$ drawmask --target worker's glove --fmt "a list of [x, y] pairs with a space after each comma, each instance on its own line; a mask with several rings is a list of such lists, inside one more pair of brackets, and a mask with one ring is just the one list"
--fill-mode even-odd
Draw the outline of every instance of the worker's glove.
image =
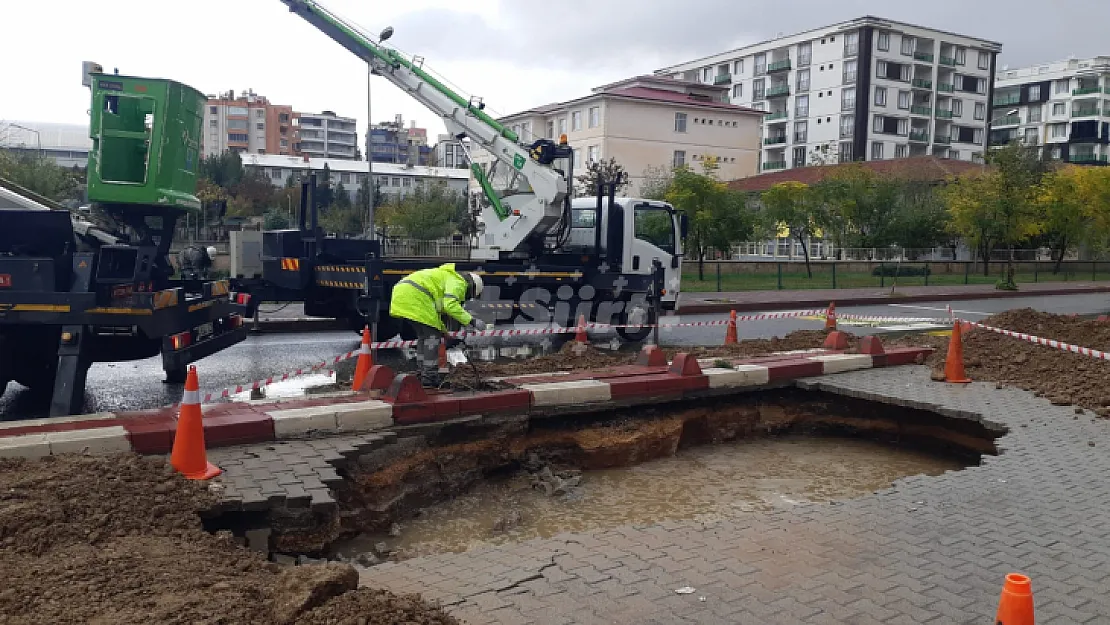
[[470, 325], [477, 331], [481, 332], [487, 328], [487, 324], [482, 320], [476, 317], [473, 317]]

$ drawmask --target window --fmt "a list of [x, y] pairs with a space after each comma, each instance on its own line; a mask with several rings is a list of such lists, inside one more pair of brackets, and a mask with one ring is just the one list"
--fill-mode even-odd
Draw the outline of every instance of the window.
[[794, 128], [794, 143], [807, 143], [807, 121], [800, 121], [795, 123]]
[[218, 127], [218, 120], [214, 119], [213, 119], [211, 120], [210, 121], [210, 127], [214, 128]]
[[392, 185], [390, 186], [396, 187], [400, 187], [401, 185], [401, 179], [398, 177], [392, 177]]
[[803, 118], [809, 115], [809, 95], [800, 95], [795, 98], [795, 116]]
[[1033, 145], [1038, 143], [1039, 139], [1039, 134], [1037, 128], [1029, 128], [1025, 130], [1025, 135], [1024, 139], [1027, 144]]
[[248, 109], [245, 107], [240, 107], [232, 106], [228, 108], [228, 115], [237, 116], [244, 116], [244, 117], [248, 115]]
[[761, 79], [754, 80], [753, 85], [753, 100], [760, 100], [764, 99], [765, 95], [765, 79]]
[[228, 129], [233, 130], [245, 130], [248, 128], [248, 124], [247, 120], [233, 119], [232, 120], [228, 120], [227, 125]]
[[1042, 120], [1042, 107], [1039, 105], [1034, 105], [1027, 108], [1027, 119], [1028, 123], [1041, 122]]
[[686, 152], [682, 150], [675, 150], [673, 154], [673, 167], [680, 167], [684, 165], [686, 157]]
[[960, 152], [957, 150], [951, 150], [951, 148], [948, 152], [948, 158], [949, 158], [953, 160], [960, 160]]
[[955, 48], [955, 61], [957, 65], [966, 65], [966, 48], [960, 47]]
[[573, 111], [571, 118], [571, 127], [572, 131], [580, 131], [582, 128], [582, 118], [581, 111]]
[[910, 92], [906, 91], [898, 91], [898, 108], [904, 110], [908, 110], [910, 107], [911, 98], [910, 97]]
[[280, 147], [284, 148], [289, 146], [288, 145], [288, 140], [286, 139], [281, 139], [280, 142]]
[[213, 115], [217, 114], [218, 112], [218, 107], [216, 106], [210, 106], [209, 109], [209, 113]]
[[881, 51], [889, 51], [890, 41], [890, 35], [889, 31], [880, 31], [877, 38], [877, 49]]
[[1062, 80], [1058, 80], [1054, 82], [1054, 91], [1056, 95], [1064, 94], [1068, 94], [1070, 90], [1070, 79], [1064, 79]]
[[895, 148], [895, 158], [905, 158], [909, 156], [909, 145], [897, 145]]
[[1062, 155], [1062, 149], [1058, 147], [1054, 147], [1051, 152], [1051, 157], [1056, 160], [1061, 159]]
[[1059, 102], [1053, 104], [1053, 116], [1062, 116], [1066, 115], [1066, 103]]
[[766, 56], [763, 52], [754, 56], [754, 75], [761, 75], [766, 73]]
[[734, 76], [738, 76], [742, 74], [744, 70], [744, 62], [742, 58], [733, 62], [733, 72], [732, 72]]
[[587, 146], [587, 162], [595, 162], [599, 161], [599, 146]]
[[402, 179], [403, 187], [411, 187], [412, 185], [412, 179], [408, 177], [406, 177]]
[[853, 159], [853, 144], [850, 142], [841, 142], [839, 146], [839, 162], [851, 162]]
[[883, 142], [871, 142], [871, 158], [874, 160], [883, 160]]
[[886, 61], [882, 60], [878, 60], [876, 63], [876, 76], [884, 78], [888, 77], [888, 65]]
[[675, 124], [674, 128], [675, 132], [684, 133], [687, 131], [687, 113], [675, 113]]
[[547, 121], [547, 133], [546, 137], [549, 139], [554, 139], [555, 133], [555, 121]]
[[282, 172], [281, 168], [275, 168], [271, 170], [271, 177], [274, 179], [281, 179], [282, 177]]
[[875, 97], [874, 102], [876, 106], [880, 106], [885, 107], [887, 103], [887, 91], [886, 87], [878, 87], [878, 85], [875, 89]]
[[958, 99], [952, 99], [952, 108], [953, 116], [958, 117], [963, 115], [963, 105], [962, 100]]
[[261, 123], [256, 123], [256, 129], [259, 130], [264, 130], [265, 126], [265, 124], [260, 122]]
[[256, 118], [259, 119], [264, 119], [265, 115], [265, 110], [263, 109], [257, 109], [256, 112]]
[[985, 119], [986, 113], [986, 107], [985, 103], [977, 102], [974, 105], [974, 119], [979, 120]]
[[1041, 95], [1041, 85], [1031, 85], [1029, 88], [1028, 96], [1031, 101], [1039, 100]]
[[842, 89], [842, 111], [855, 111], [856, 90], [855, 87], [851, 87]]
[[352, 174], [348, 172], [344, 172], [341, 176], [341, 183], [348, 185], [354, 183]]
[[533, 138], [531, 130], [531, 122], [523, 122], [521, 125], [521, 138]]
[[593, 229], [596, 222], [596, 211], [593, 207], [588, 209], [576, 209], [572, 210], [571, 225], [572, 228], [586, 228]]
[[840, 118], [840, 134], [841, 138], [848, 138], [854, 136], [855, 120], [854, 115], [842, 115]]
[[989, 52], [983, 51], [978, 51], [978, 69], [988, 70], [990, 68], [990, 64], [991, 56]]
[[567, 133], [567, 120], [564, 116], [563, 118], [559, 118], [558, 123], [558, 129], [560, 135]]
[[[520, 136], [521, 130], [521, 128], [519, 124], [514, 124], [516, 125], [512, 125], [511, 130], [514, 134]], [[408, 145], [412, 145], [412, 141], [410, 140]]]
[[600, 121], [600, 107], [591, 107], [588, 111], [588, 124], [589, 128], [598, 128]]
[[916, 40], [914, 37], [907, 35], [902, 35], [901, 40], [901, 53], [904, 55], [912, 55], [915, 48]]
[[795, 147], [792, 151], [792, 167], [804, 167], [806, 163], [806, 148], [804, 147]]
[[844, 56], [847, 57], [858, 55], [858, 32], [846, 33], [844, 39]]
[[982, 144], [984, 135], [984, 129], [975, 129], [973, 137], [973, 142], [976, 144]]
[[809, 90], [810, 86], [810, 69], [805, 69], [803, 70], [798, 70], [797, 73], [796, 87], [798, 92], [805, 92]]
[[850, 84], [856, 82], [857, 76], [857, 61], [854, 59], [843, 62], [843, 82], [846, 84]]
[[806, 42], [798, 45], [797, 55], [798, 63], [798, 67], [807, 67], [811, 64], [812, 54], [812, 42]]
[[675, 234], [671, 214], [666, 209], [654, 207], [644, 204], [635, 206], [634, 215], [634, 235], [636, 239], [646, 242], [668, 253], [673, 254], [675, 250]]
[[743, 83], [738, 83], [733, 85], [732, 94], [733, 99], [739, 99], [743, 97]]
[[1051, 127], [1051, 134], [1052, 138], [1067, 138], [1067, 124], [1053, 124]]
[[228, 135], [228, 142], [235, 142], [244, 143], [248, 142], [248, 134], [230, 133]]
[[712, 81], [712, 68], [708, 67], [702, 69], [702, 83], [708, 83]]

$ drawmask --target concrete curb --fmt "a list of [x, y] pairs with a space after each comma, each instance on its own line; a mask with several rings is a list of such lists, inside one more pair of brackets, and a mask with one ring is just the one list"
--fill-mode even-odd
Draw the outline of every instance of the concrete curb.
[[[368, 399], [367, 393], [264, 404], [259, 402], [202, 405], [206, 443], [209, 448], [321, 436], [379, 431], [396, 426], [443, 423], [459, 419], [493, 415], [544, 416], [594, 413], [614, 409], [738, 393], [790, 384], [797, 380], [863, 369], [911, 364], [933, 351], [929, 348], [894, 348], [884, 352], [881, 346], [869, 345], [871, 353], [848, 353], [821, 349], [779, 353], [751, 359], [696, 359], [680, 352], [668, 365], [628, 365], [598, 370], [531, 375], [504, 380], [518, 388], [478, 393], [437, 393], [425, 391], [411, 374], [373, 376], [389, 383], [389, 388], [370, 389], [370, 395], [382, 394], [381, 399]], [[0, 429], [0, 457], [37, 457], [66, 453], [102, 454], [127, 451], [143, 454], [167, 454], [172, 448], [177, 421], [171, 407], [157, 410], [5, 424]]]
[[[1030, 291], [939, 292], [928, 294], [918, 294], [894, 297], [878, 295], [874, 296], [840, 298], [833, 297], [838, 306], [881, 305], [885, 304], [934, 301], [940, 300], [955, 301], [989, 299], [1106, 293], [1110, 292], [1110, 286], [1101, 287], [1076, 287]], [[828, 306], [830, 299], [802, 299], [788, 301], [738, 301], [730, 303], [701, 302], [679, 303], [677, 314], [727, 313], [731, 311], [746, 312], [791, 309], [803, 309]], [[761, 292], [753, 290], [753, 294]]]

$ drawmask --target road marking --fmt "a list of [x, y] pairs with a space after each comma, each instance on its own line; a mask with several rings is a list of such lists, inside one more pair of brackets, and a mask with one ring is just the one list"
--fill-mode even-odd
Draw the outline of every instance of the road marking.
[[[888, 304], [888, 306], [903, 308], [917, 309], [935, 311], [948, 312], [948, 308], [931, 307], [897, 304]], [[953, 312], [967, 314], [979, 315], [987, 317], [997, 313], [980, 312], [976, 311], [961, 310], [953, 309]]]

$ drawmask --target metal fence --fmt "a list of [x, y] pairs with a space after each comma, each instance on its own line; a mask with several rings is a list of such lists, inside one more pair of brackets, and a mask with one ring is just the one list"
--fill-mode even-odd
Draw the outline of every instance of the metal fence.
[[466, 241], [435, 241], [393, 238], [386, 238], [381, 241], [382, 247], [382, 254], [387, 257], [398, 258], [439, 258], [459, 260], [469, 260], [471, 252], [471, 244]]

